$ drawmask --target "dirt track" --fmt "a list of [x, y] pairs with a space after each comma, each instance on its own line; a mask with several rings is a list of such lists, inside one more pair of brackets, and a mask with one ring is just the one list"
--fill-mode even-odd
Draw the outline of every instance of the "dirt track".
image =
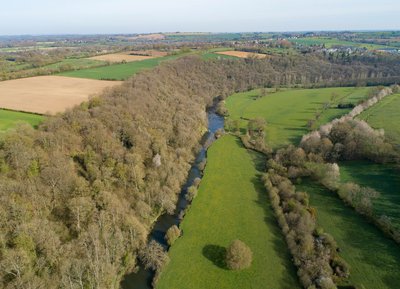
[[120, 84], [121, 82], [115, 81], [111, 82], [107, 81], [57, 76], [40, 76], [0, 82], [0, 108], [12, 109], [13, 110], [46, 114], [54, 114], [79, 104], [87, 100], [89, 96], [100, 93], [103, 89]]

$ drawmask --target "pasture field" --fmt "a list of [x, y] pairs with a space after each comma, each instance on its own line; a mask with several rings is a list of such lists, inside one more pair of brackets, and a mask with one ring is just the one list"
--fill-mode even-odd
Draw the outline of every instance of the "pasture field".
[[367, 49], [374, 50], [379, 49], [388, 48], [388, 46], [384, 45], [365, 43], [356, 42], [340, 40], [336, 38], [326, 37], [306, 37], [304, 38], [292, 39], [288, 39], [292, 42], [300, 44], [307, 46], [314, 45], [320, 45], [325, 44], [326, 49], [327, 48], [331, 48], [335, 46], [345, 46], [363, 48], [363, 47]]
[[[289, 89], [271, 93], [261, 98], [256, 98], [260, 94], [259, 90], [255, 90], [243, 93], [238, 93], [228, 97], [226, 101], [226, 106], [229, 112], [229, 119], [240, 120], [240, 125], [243, 129], [247, 127], [247, 120], [259, 117], [263, 118], [267, 121], [266, 134], [266, 143], [275, 148], [277, 148], [292, 143], [297, 145], [303, 135], [309, 131], [307, 124], [309, 120], [315, 118], [315, 113], [322, 110], [321, 116], [316, 123], [317, 127], [349, 112], [351, 109], [336, 109], [337, 104], [342, 101], [355, 103], [360, 99], [364, 98], [369, 88], [346, 88], [297, 89]], [[336, 93], [338, 96], [329, 109], [322, 111], [323, 105], [329, 101], [333, 93]]]
[[218, 53], [230, 50], [230, 48], [222, 47], [218, 47], [220, 48], [215, 48], [199, 51], [198, 54], [201, 58], [206, 60], [211, 59], [237, 59], [237, 57], [223, 54]]
[[358, 118], [362, 119], [368, 122], [372, 127], [377, 128], [383, 128], [385, 132], [386, 137], [396, 145], [400, 146], [400, 94], [395, 94], [388, 96], [378, 103], [372, 107], [362, 113]]
[[261, 58], [265, 58], [269, 56], [265, 54], [264, 54], [248, 52], [240, 51], [236, 51], [230, 50], [232, 51], [226, 51], [214, 52], [217, 54], [226, 55], [241, 58], [247, 58], [252, 57]]
[[207, 60], [208, 59], [234, 59], [238, 57], [227, 55], [226, 55], [218, 53], [218, 54], [214, 52], [205, 52], [200, 54], [202, 58], [203, 59]]
[[[156, 288], [161, 289], [193, 289], [216, 288], [221, 289], [248, 288], [259, 289], [272, 288], [277, 289], [300, 288], [296, 276], [295, 269], [291, 263], [287, 247], [273, 214], [265, 191], [259, 178], [259, 172], [256, 168], [265, 161], [261, 155], [249, 151], [242, 147], [239, 139], [229, 135], [225, 135], [214, 143], [208, 151], [208, 163], [205, 170], [205, 174], [200, 186], [199, 191], [181, 225], [183, 234], [170, 249], [169, 253], [171, 260], [162, 273]], [[253, 253], [253, 262], [250, 268], [239, 271], [231, 271], [226, 269], [223, 259], [225, 248], [235, 239], [239, 239], [245, 242], [251, 249]]]
[[82, 69], [99, 66], [103, 66], [105, 62], [90, 59], [82, 58], [68, 58], [59, 62], [41, 67], [41, 68], [48, 69], [54, 69], [73, 70], [77, 70]]
[[91, 57], [89, 59], [102, 61], [114, 63], [119, 63], [124, 61], [129, 62], [138, 61], [155, 58], [152, 56], [139, 55], [135, 55], [121, 54], [117, 53], [115, 54], [108, 54]]
[[[196, 54], [196, 52], [191, 52], [187, 53], [183, 53], [161, 57], [157, 57], [139, 61], [130, 62], [122, 64], [115, 64], [107, 66], [85, 69], [73, 71], [63, 72], [58, 75], [72, 77], [85, 78], [101, 80], [125, 80], [135, 74], [139, 72], [144, 70], [153, 68], [157, 66], [164, 61], [173, 60], [183, 56], [192, 54]], [[213, 50], [199, 52], [198, 55], [204, 59], [218, 58], [219, 56], [222, 58], [234, 58], [236, 57], [225, 55], [219, 55], [215, 54], [220, 50], [218, 49], [211, 49]]]
[[381, 193], [379, 198], [373, 200], [374, 209], [374, 213], [379, 216], [383, 214], [391, 218], [394, 225], [400, 230], [400, 176], [398, 168], [397, 169], [393, 166], [389, 164], [379, 164], [366, 161], [351, 161], [340, 163], [341, 178], [343, 182], [353, 182], [363, 186], [371, 187]]
[[34, 46], [30, 46], [12, 47], [2, 47], [0, 48], [0, 52], [17, 52], [24, 51], [43, 50], [53, 50], [61, 48], [70, 49], [76, 49], [76, 47], [70, 46], [72, 47], [62, 46], [58, 47], [54, 46], [42, 45], [38, 45]]
[[380, 230], [368, 222], [351, 208], [347, 206], [337, 197], [336, 193], [329, 191], [317, 184], [305, 181], [302, 185], [296, 187], [297, 189], [308, 192], [310, 197], [310, 205], [316, 208], [317, 218], [319, 224], [330, 234], [334, 237], [340, 249], [341, 255], [350, 266], [350, 283], [364, 289], [390, 289], [397, 288], [400, 283], [400, 246], [390, 239], [386, 238]]
[[114, 63], [119, 63], [123, 61], [129, 62], [138, 61], [160, 57], [164, 57], [168, 54], [166, 52], [156, 51], [133, 51], [129, 52], [124, 52], [94, 56], [87, 59], [103, 61]]
[[156, 58], [146, 59], [146, 60], [130, 62], [121, 64], [117, 64], [101, 67], [73, 71], [63, 72], [58, 75], [72, 77], [85, 78], [101, 80], [125, 80], [135, 74], [146, 69], [150, 69], [156, 67], [163, 61], [175, 59], [181, 56], [182, 54], [178, 55], [174, 55]]
[[35, 127], [41, 123], [42, 120], [43, 122], [44, 117], [40, 115], [20, 112], [6, 110], [0, 109], [0, 131], [4, 131], [14, 127], [19, 123], [27, 123]]
[[48, 75], [61, 72], [59, 71], [67, 71], [83, 69], [108, 65], [106, 62], [89, 59], [81, 58], [68, 58], [58, 62], [38, 67], [33, 68], [32, 64], [26, 63], [20, 63], [8, 61], [0, 61], [0, 69], [7, 74], [10, 73], [13, 77], [11, 78], [23, 78], [31, 76], [44, 75]]
[[89, 96], [99, 93], [106, 88], [119, 84], [121, 82], [113, 82], [85, 79], [55, 76], [39, 76], [37, 77], [25, 78], [0, 82], [0, 108], [4, 108], [17, 111], [32, 112], [42, 114], [54, 114], [79, 104], [87, 100]]

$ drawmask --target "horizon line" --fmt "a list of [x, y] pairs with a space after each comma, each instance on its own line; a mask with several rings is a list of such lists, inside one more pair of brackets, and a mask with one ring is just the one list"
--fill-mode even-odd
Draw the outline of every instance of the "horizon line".
[[191, 33], [196, 34], [200, 33], [209, 34], [220, 34], [243, 33], [306, 33], [341, 32], [400, 32], [400, 28], [395, 29], [353, 29], [355, 30], [347, 29], [338, 29], [310, 30], [301, 30], [263, 31], [217, 31], [213, 32], [209, 31], [176, 31], [140, 32], [136, 32], [128, 33], [130, 32], [120, 33], [116, 32], [110, 33], [63, 33], [51, 34], [42, 33], [34, 34], [36, 33], [20, 34], [0, 34], [0, 37], [13, 37], [30, 36], [34, 37], [47, 36], [96, 36], [119, 35], [140, 35], [163, 34], [174, 34], [185, 33], [189, 34]]

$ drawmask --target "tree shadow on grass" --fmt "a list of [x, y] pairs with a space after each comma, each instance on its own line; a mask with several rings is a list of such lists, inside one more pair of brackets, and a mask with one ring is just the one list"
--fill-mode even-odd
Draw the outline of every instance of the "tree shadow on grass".
[[226, 248], [223, 247], [218, 245], [209, 245], [211, 244], [204, 246], [202, 252], [205, 257], [212, 262], [213, 262], [213, 264], [222, 269], [227, 269], [227, 267], [225, 261], [226, 252]]

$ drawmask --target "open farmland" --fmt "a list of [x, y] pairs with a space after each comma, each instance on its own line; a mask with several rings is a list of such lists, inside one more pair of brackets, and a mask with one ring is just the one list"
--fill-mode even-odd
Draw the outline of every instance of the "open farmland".
[[0, 107], [17, 111], [31, 112], [43, 114], [52, 114], [63, 111], [67, 108], [77, 105], [87, 100], [89, 96], [99, 93], [106, 88], [119, 84], [119, 82], [113, 82], [55, 76], [41, 76], [0, 82]]
[[[69, 59], [65, 59], [61, 61], [36, 68], [32, 68], [32, 64], [14, 64], [11, 62], [3, 62], [5, 70], [11, 79], [23, 78], [32, 77], [40, 75], [49, 75], [61, 72], [62, 71], [69, 71], [83, 69], [109, 65], [107, 62], [89, 59], [81, 58], [71, 58]], [[9, 80], [4, 75], [0, 79]]]
[[42, 67], [43, 69], [60, 70], [75, 70], [84, 69], [92, 67], [101, 66], [105, 65], [103, 61], [99, 61], [90, 59], [82, 58], [72, 58], [68, 59], [68, 58], [59, 62], [47, 65]]
[[158, 66], [161, 62], [178, 58], [181, 55], [174, 55], [172, 56], [168, 56], [148, 59], [139, 61], [135, 61], [121, 64], [115, 64], [107, 66], [73, 71], [66, 72], [60, 73], [60, 75], [72, 77], [85, 78], [101, 80], [125, 80], [135, 74], [146, 69], [150, 69]]
[[400, 145], [400, 94], [395, 94], [387, 97], [372, 107], [362, 113], [362, 114], [358, 117], [366, 121], [373, 127], [377, 129], [383, 128], [385, 132], [386, 137], [397, 145]]
[[303, 37], [305, 38], [290, 39], [290, 41], [296, 43], [301, 44], [306, 46], [315, 45], [325, 45], [326, 48], [339, 47], [337, 46], [353, 47], [364, 48], [372, 50], [387, 48], [388, 48], [388, 46], [376, 44], [367, 43], [363, 43], [350, 41], [341, 40], [336, 38], [324, 37]]
[[105, 54], [107, 55], [102, 55], [91, 57], [88, 59], [104, 61], [113, 63], [117, 63], [125, 61], [126, 62], [140, 61], [143, 60], [155, 58], [153, 56], [139, 55], [119, 54]]
[[359, 286], [355, 288], [374, 289], [392, 289], [397, 288], [400, 283], [400, 247], [393, 241], [385, 237], [381, 231], [367, 221], [350, 207], [346, 206], [336, 195], [337, 194], [328, 190], [315, 183], [305, 182], [297, 188], [310, 194], [310, 205], [316, 208], [317, 220], [320, 225], [330, 234], [334, 237], [341, 251], [341, 255], [350, 266], [350, 283]]
[[[199, 191], [181, 225], [184, 234], [171, 248], [169, 253], [171, 261], [162, 273], [157, 289], [192, 289], [217, 288], [221, 289], [240, 288], [256, 288], [293, 289], [299, 288], [294, 268], [290, 261], [290, 257], [283, 238], [274, 217], [265, 191], [258, 177], [257, 164], [265, 161], [261, 156], [244, 149], [237, 138], [226, 135], [214, 143], [208, 151], [208, 162]], [[253, 262], [250, 268], [240, 271], [227, 270], [223, 259], [224, 251], [231, 241], [238, 238], [248, 244], [253, 252]]]
[[158, 51], [133, 51], [129, 52], [124, 52], [109, 54], [102, 55], [91, 57], [88, 59], [104, 61], [113, 63], [117, 63], [125, 61], [126, 62], [140, 61], [159, 57], [163, 57], [167, 55], [167, 53]]
[[248, 52], [240, 51], [235, 51], [231, 50], [233, 51], [224, 51], [216, 52], [214, 53], [224, 55], [231, 56], [241, 58], [248, 58], [252, 57], [261, 58], [265, 58], [269, 55], [264, 54]]
[[44, 118], [43, 116], [35, 114], [20, 112], [11, 111], [2, 109], [0, 109], [0, 131], [2, 131], [15, 127], [17, 124], [22, 123], [27, 123], [35, 127], [40, 124], [40, 123]]
[[[265, 119], [267, 123], [266, 131], [266, 140], [269, 145], [275, 148], [290, 144], [291, 143], [297, 145], [303, 135], [309, 131], [307, 125], [308, 121], [315, 118], [316, 113], [321, 112], [320, 116], [316, 122], [316, 126], [321, 125], [345, 114], [351, 109], [340, 109], [336, 108], [338, 103], [343, 101], [348, 102], [355, 103], [360, 99], [364, 98], [369, 88], [324, 88], [322, 89], [292, 89], [270, 93], [263, 97], [259, 98], [260, 90], [255, 90], [243, 93], [238, 93], [228, 97], [226, 101], [226, 106], [229, 112], [229, 118], [235, 120], [239, 120], [242, 129], [247, 128], [247, 120], [260, 117]], [[322, 110], [324, 104], [330, 102], [332, 94], [336, 94], [336, 99], [332, 103], [329, 109]]]

